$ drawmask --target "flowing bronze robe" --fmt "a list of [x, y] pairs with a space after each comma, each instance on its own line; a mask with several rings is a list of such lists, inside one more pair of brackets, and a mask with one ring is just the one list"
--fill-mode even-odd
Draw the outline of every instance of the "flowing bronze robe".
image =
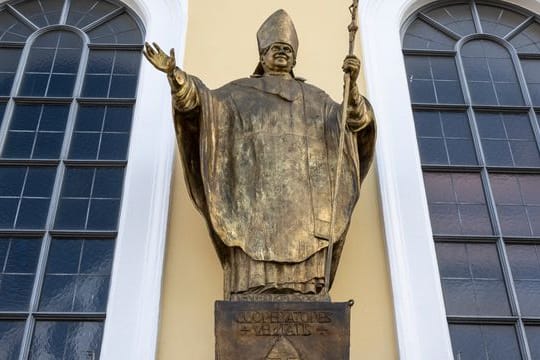
[[[272, 76], [236, 80], [214, 91], [208, 90], [198, 78], [190, 77], [188, 84], [196, 88], [198, 103], [194, 109], [185, 110], [185, 89], [182, 96], [173, 95], [173, 106], [175, 110], [175, 127], [190, 195], [207, 222], [213, 240], [225, 272], [225, 295], [247, 292], [287, 292], [314, 293], [320, 290], [324, 275], [325, 254], [330, 238], [330, 225], [332, 201], [338, 149], [340, 106], [321, 90], [298, 80]], [[365, 176], [373, 155], [375, 130], [372, 109], [366, 99], [360, 112], [371, 123], [359, 132], [346, 131], [344, 159], [337, 202], [336, 231], [338, 235], [334, 246], [333, 279], [353, 209], [358, 199], [361, 182]]]

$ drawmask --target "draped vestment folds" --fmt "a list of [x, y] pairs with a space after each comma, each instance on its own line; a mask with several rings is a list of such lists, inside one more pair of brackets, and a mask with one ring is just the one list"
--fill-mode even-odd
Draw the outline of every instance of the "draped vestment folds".
[[[195, 77], [190, 78], [197, 90], [200, 105], [194, 110], [181, 111], [175, 106], [175, 126], [190, 194], [200, 212], [204, 215], [225, 272], [225, 285], [226, 297], [231, 293], [275, 291], [310, 293], [317, 292], [323, 279], [326, 249], [331, 238], [330, 226], [334, 184], [338, 154], [340, 106], [321, 90], [298, 80], [272, 76], [236, 80], [216, 90], [209, 90]], [[373, 155], [375, 127], [373, 122], [359, 132], [346, 131], [342, 172], [337, 196], [336, 233], [332, 279], [336, 269], [353, 208], [359, 197], [360, 184], [366, 173]], [[372, 110], [366, 99], [365, 116], [372, 116]]]

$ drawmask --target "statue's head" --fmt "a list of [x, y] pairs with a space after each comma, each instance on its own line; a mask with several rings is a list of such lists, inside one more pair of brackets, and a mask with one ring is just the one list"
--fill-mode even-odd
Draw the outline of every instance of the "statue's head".
[[292, 20], [288, 14], [283, 10], [278, 10], [264, 21], [257, 33], [258, 48], [260, 57], [258, 65], [254, 73], [256, 75], [262, 75], [266, 73], [289, 73], [294, 76], [292, 70], [296, 62], [296, 57], [298, 49], [298, 37]]

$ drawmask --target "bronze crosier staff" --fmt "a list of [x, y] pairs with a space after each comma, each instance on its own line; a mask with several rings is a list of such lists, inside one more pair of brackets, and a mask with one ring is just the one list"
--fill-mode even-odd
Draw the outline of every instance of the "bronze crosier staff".
[[[338, 157], [336, 169], [335, 182], [332, 200], [331, 214], [330, 233], [331, 238], [328, 245], [325, 269], [325, 283], [324, 283], [326, 294], [329, 290], [331, 273], [333, 250], [333, 246], [337, 236], [335, 232], [336, 222], [336, 217], [337, 195], [339, 190], [340, 178], [342, 170], [344, 146], [344, 141], [347, 122], [348, 111], [351, 83], [351, 73], [347, 71], [344, 74], [344, 92], [340, 122], [339, 126], [340, 130], [338, 150]], [[348, 56], [354, 57], [355, 38], [358, 28], [358, 0], [353, 0], [353, 4], [349, 8], [352, 19], [348, 27], [349, 37], [349, 49]], [[364, 101], [363, 96], [360, 101]]]

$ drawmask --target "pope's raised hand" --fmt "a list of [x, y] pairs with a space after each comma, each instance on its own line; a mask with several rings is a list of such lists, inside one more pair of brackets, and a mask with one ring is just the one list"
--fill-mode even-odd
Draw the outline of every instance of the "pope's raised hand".
[[175, 54], [174, 49], [170, 49], [170, 54], [168, 55], [161, 49], [157, 43], [153, 43], [153, 46], [146, 42], [143, 51], [143, 53], [147, 60], [158, 70], [171, 75], [176, 67]]

